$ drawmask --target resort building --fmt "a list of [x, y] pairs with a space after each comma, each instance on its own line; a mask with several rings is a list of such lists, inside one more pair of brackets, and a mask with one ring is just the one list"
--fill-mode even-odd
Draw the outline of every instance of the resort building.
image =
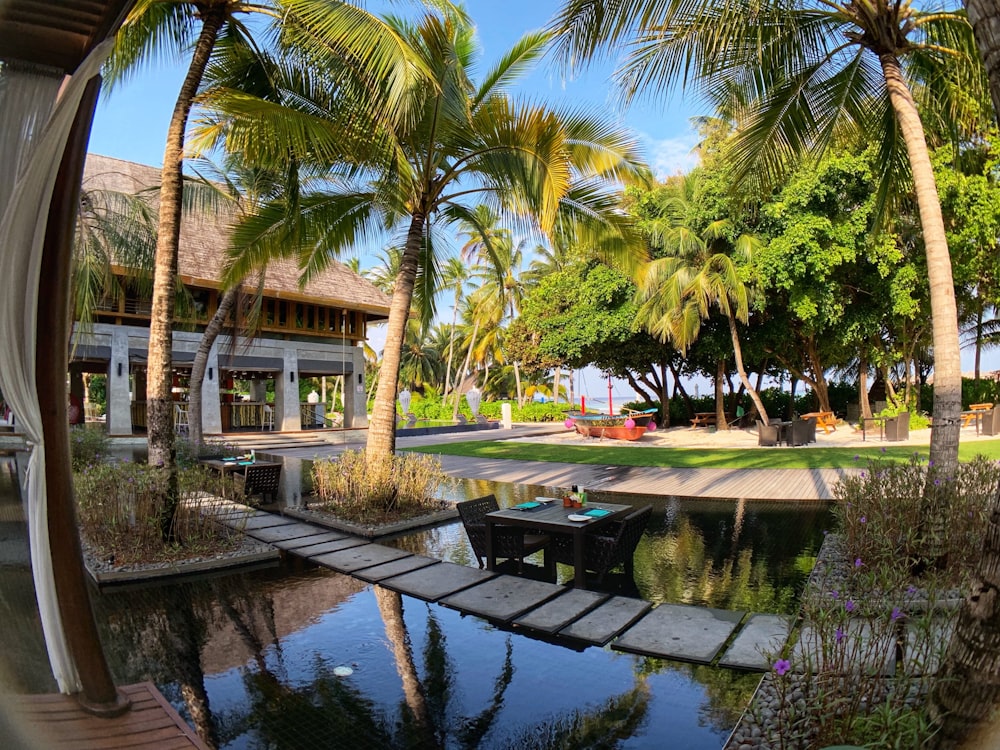
[[[371, 283], [338, 262], [300, 286], [300, 273], [293, 260], [269, 263], [263, 281], [259, 333], [253, 339], [220, 335], [210, 353], [202, 389], [204, 434], [267, 429], [290, 431], [328, 425], [317, 405], [301, 400], [299, 386], [301, 378], [328, 376], [339, 378], [344, 407], [342, 427], [367, 427], [363, 347], [369, 323], [387, 320], [391, 300]], [[151, 304], [149, 292], [140, 284], [122, 283], [123, 293], [105, 296], [97, 305], [91, 326], [74, 325], [70, 370], [71, 404], [82, 405], [85, 372], [107, 375], [107, 427], [110, 435], [126, 435], [145, 430], [145, 390]], [[205, 214], [183, 220], [180, 239], [178, 275], [186, 290], [175, 320], [172, 355], [176, 403], [175, 420], [180, 430], [186, 425], [186, 385], [204, 327], [217, 309], [231, 217]], [[161, 172], [157, 168], [90, 154], [84, 170], [83, 197], [107, 190], [134, 194], [159, 185]], [[124, 282], [130, 269], [115, 266], [114, 274]], [[257, 294], [258, 283], [248, 281], [247, 294]]]

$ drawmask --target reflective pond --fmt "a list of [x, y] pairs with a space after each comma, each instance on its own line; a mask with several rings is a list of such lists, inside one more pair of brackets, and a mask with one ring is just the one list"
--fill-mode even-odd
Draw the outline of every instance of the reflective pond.
[[[292, 561], [285, 565], [179, 583], [106, 591], [95, 596], [98, 624], [118, 683], [152, 680], [207, 742], [219, 748], [720, 748], [757, 684], [759, 675], [646, 658], [594, 647], [580, 651], [513, 631], [332, 572]], [[830, 518], [824, 504], [764, 503], [614, 496], [614, 501], [654, 505], [654, 517], [637, 551], [635, 581], [609, 580], [610, 588], [629, 589], [654, 602], [681, 602], [768, 612], [791, 612]], [[8, 682], [15, 691], [50, 691], [21, 529], [4, 520], [0, 564], [0, 611], [20, 647], [7, 653]], [[460, 523], [455, 522], [386, 542], [462, 564], [476, 565]], [[494, 491], [503, 506], [555, 489], [466, 481], [456, 484], [455, 497], [471, 497]], [[20, 509], [10, 460], [0, 456], [0, 511]]]

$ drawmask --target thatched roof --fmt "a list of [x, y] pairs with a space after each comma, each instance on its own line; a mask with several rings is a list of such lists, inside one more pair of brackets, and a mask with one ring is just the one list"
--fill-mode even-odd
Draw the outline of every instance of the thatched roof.
[[[333, 262], [327, 270], [315, 276], [302, 288], [299, 284], [300, 273], [294, 261], [276, 261], [268, 265], [265, 282], [264, 296], [287, 299], [365, 311], [371, 320], [387, 317], [391, 299], [371, 283], [340, 263]], [[193, 286], [219, 288], [231, 218], [218, 216], [188, 217], [183, 219], [179, 249], [179, 273], [185, 283]], [[89, 153], [85, 166], [83, 184], [84, 189], [102, 189], [128, 193], [135, 193], [160, 184], [160, 170], [149, 166]]]

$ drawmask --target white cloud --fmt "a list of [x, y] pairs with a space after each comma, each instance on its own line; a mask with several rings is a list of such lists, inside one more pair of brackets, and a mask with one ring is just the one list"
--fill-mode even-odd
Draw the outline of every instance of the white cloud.
[[649, 156], [650, 165], [657, 179], [662, 180], [670, 176], [686, 173], [698, 164], [699, 158], [694, 149], [698, 142], [698, 136], [692, 132], [681, 136], [662, 139], [656, 139], [644, 133], [640, 137]]

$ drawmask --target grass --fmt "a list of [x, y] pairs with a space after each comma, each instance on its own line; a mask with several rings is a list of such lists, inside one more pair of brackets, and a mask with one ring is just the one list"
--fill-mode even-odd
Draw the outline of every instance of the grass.
[[[927, 460], [929, 450], [927, 446], [881, 446], [877, 443], [865, 448], [829, 448], [771, 449], [767, 450], [683, 448], [635, 448], [607, 446], [576, 446], [498, 441], [471, 441], [407, 449], [416, 452], [481, 458], [642, 467], [757, 469], [793, 469], [852, 468], [866, 465], [869, 459], [884, 459], [905, 462], [915, 455]], [[970, 461], [979, 454], [991, 459], [1000, 459], [1000, 439], [960, 445], [959, 456], [962, 462]]]

